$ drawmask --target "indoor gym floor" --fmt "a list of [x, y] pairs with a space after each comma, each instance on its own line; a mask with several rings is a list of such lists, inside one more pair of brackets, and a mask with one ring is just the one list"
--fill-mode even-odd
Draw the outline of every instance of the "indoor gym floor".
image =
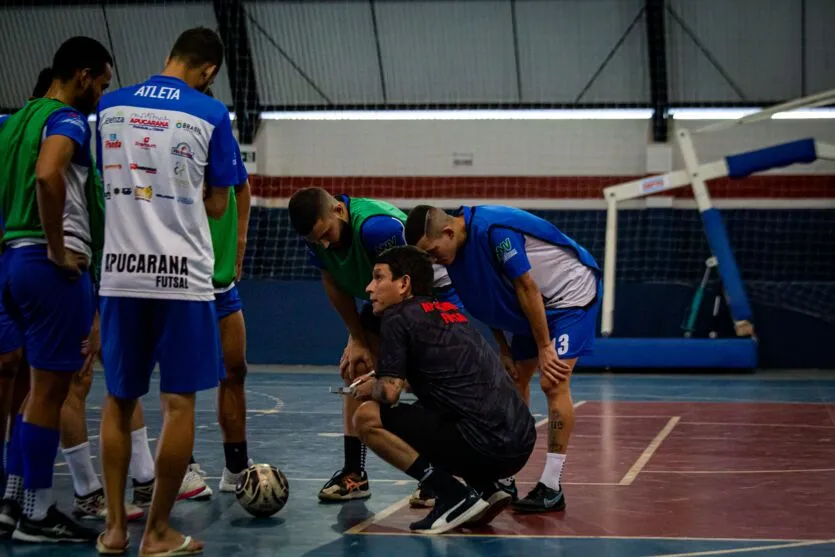
[[[406, 502], [416, 483], [369, 453], [368, 465], [373, 495], [369, 500], [338, 504], [318, 503], [316, 492], [342, 462], [341, 397], [327, 393], [338, 377], [333, 368], [270, 368], [254, 366], [247, 383], [249, 412], [248, 431], [250, 456], [277, 465], [289, 477], [290, 501], [282, 512], [272, 519], [253, 520], [238, 506], [233, 495], [216, 493], [210, 502], [178, 502], [173, 513], [173, 525], [206, 541], [206, 556], [288, 556], [364, 555], [384, 557], [505, 555], [654, 556], [749, 555], [806, 557], [835, 555], [835, 374], [803, 372], [743, 376], [625, 375], [577, 375], [573, 381], [576, 421], [565, 477], [567, 512], [522, 516], [506, 511], [488, 528], [477, 531], [460, 530], [439, 537], [410, 535], [407, 524], [427, 511], [411, 511]], [[196, 454], [214, 491], [224, 459], [215, 413], [214, 391], [198, 396]], [[2, 543], [0, 555], [95, 555], [92, 547], [49, 547]], [[527, 492], [539, 476], [544, 458], [544, 430], [540, 428], [540, 442], [529, 464], [519, 476], [520, 491]], [[101, 374], [97, 375], [90, 398], [89, 424], [94, 454], [98, 454], [98, 408], [104, 392]], [[62, 457], [58, 456], [56, 493], [60, 506], [68, 511], [73, 489]], [[160, 419], [155, 384], [145, 402], [150, 438], [158, 436]], [[534, 389], [533, 410], [543, 426], [545, 403], [542, 393]], [[135, 555], [141, 524], [131, 526]]]

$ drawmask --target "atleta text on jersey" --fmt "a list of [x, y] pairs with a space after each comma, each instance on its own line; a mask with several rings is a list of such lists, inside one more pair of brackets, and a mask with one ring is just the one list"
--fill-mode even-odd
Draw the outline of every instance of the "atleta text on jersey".
[[223, 104], [189, 87], [179, 79], [155, 75], [145, 83], [121, 89], [104, 96], [99, 106], [97, 144], [97, 159], [103, 178], [107, 216], [101, 290], [102, 295], [192, 300], [212, 300], [214, 296], [213, 275], [215, 261], [209, 225], [203, 202], [203, 186], [230, 187], [237, 182], [237, 144], [233, 136], [228, 110]]

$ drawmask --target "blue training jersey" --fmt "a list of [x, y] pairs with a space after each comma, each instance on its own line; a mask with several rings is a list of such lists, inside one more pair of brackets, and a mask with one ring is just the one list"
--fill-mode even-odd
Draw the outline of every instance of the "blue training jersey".
[[[601, 274], [595, 259], [582, 247], [549, 222], [520, 209], [498, 206], [461, 207], [455, 214], [464, 216], [468, 238], [447, 269], [453, 285], [466, 310], [479, 320], [491, 327], [515, 334], [530, 334], [530, 324], [519, 303], [512, 280], [534, 269], [535, 264], [525, 255], [527, 238], [551, 248], [558, 248], [559, 252], [570, 254], [572, 263], [593, 274], [592, 287]], [[553, 305], [566, 295], [563, 291], [543, 292], [546, 308]]]
[[233, 134], [228, 109], [219, 101], [209, 97], [176, 78], [157, 75], [143, 83], [115, 91], [104, 96], [99, 104], [97, 124], [97, 163], [102, 174], [107, 212], [101, 286], [101, 295], [109, 296], [209, 301], [214, 299], [213, 278], [214, 258], [207, 216], [203, 202], [204, 184], [214, 188], [235, 186], [240, 178], [238, 146]]

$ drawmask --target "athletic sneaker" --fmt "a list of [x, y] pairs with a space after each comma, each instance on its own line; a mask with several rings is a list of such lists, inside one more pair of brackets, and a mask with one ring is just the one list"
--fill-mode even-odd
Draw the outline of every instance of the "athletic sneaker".
[[[243, 472], [235, 473], [230, 472], [228, 468], [224, 467], [218, 488], [220, 492], [233, 493], [236, 491], [237, 483]], [[255, 462], [250, 458], [247, 463], [247, 467], [252, 466]]]
[[140, 508], [146, 508], [150, 506], [152, 499], [155, 482], [154, 478], [145, 483], [141, 483], [134, 479], [132, 480], [133, 488], [133, 499], [132, 504]]
[[430, 508], [434, 507], [436, 499], [436, 494], [429, 485], [420, 485], [411, 496], [409, 502], [411, 508]]
[[498, 483], [501, 488], [509, 494], [511, 495], [513, 503], [518, 500], [518, 490], [516, 484], [515, 477], [511, 477], [504, 479], [499, 479]]
[[197, 463], [189, 465], [188, 469], [183, 479], [177, 498], [178, 501], [183, 500], [208, 500], [211, 496], [213, 492], [206, 483], [203, 478], [205, 474]]
[[479, 493], [471, 488], [467, 488], [466, 495], [462, 498], [454, 498], [445, 501], [443, 497], [437, 498], [434, 507], [424, 519], [410, 524], [410, 530], [424, 534], [441, 534], [459, 526], [475, 518], [489, 507], [488, 502], [484, 501]]
[[467, 526], [486, 526], [511, 504], [512, 500], [511, 494], [498, 482], [488, 487], [481, 493], [482, 499], [489, 505], [480, 513], [464, 524]]
[[[72, 514], [77, 519], [85, 520], [92, 519], [106, 519], [107, 513], [107, 507], [103, 488], [101, 488], [85, 496], [81, 496], [75, 495]], [[128, 522], [141, 519], [144, 515], [144, 511], [138, 505], [126, 503], [125, 508]]]
[[346, 501], [356, 499], [368, 499], [371, 495], [367, 474], [364, 470], [360, 473], [354, 472], [346, 472], [341, 470], [336, 472], [330, 480], [323, 486], [318, 495], [319, 499], [323, 501]]
[[48, 510], [44, 520], [33, 520], [23, 515], [12, 535], [12, 539], [23, 542], [38, 543], [87, 543], [94, 542], [98, 536], [98, 532], [80, 525], [58, 510], [54, 504]]
[[514, 510], [524, 513], [538, 513], [564, 510], [566, 506], [565, 498], [562, 489], [556, 490], [548, 487], [539, 481], [531, 492], [530, 491], [526, 497], [513, 503]]
[[0, 538], [7, 539], [11, 536], [16, 527], [18, 522], [23, 514], [21, 506], [17, 501], [10, 499], [3, 499], [0, 503]]

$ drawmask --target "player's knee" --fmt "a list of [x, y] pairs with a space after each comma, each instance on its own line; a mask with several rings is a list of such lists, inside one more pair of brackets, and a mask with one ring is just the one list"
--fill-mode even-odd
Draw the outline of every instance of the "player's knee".
[[229, 383], [243, 385], [247, 375], [247, 365], [243, 360], [241, 362], [234, 362], [226, 366], [226, 377], [224, 381]]
[[543, 392], [549, 399], [565, 395], [570, 393], [570, 377], [565, 380], [566, 381], [554, 382], [547, 377], [541, 374], [540, 377], [540, 386]]
[[381, 428], [382, 424], [379, 411], [379, 405], [371, 401], [368, 401], [361, 405], [358, 410], [354, 413], [353, 420], [354, 427], [361, 440], [366, 441], [368, 434], [376, 428]]

